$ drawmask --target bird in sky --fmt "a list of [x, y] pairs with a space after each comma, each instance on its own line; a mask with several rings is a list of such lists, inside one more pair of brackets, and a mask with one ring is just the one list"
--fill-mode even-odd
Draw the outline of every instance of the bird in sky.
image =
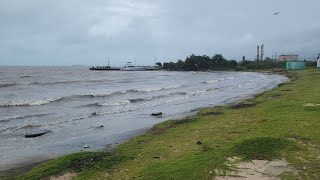
[[273, 14], [276, 15], [280, 14], [280, 12], [276, 12], [276, 13]]

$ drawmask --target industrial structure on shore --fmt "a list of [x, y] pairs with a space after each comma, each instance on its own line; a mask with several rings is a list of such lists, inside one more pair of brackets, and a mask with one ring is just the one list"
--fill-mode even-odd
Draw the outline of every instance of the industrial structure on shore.
[[263, 61], [264, 59], [264, 44], [262, 44], [261, 47], [261, 54], [260, 51], [260, 47], [258, 44], [257, 49], [257, 59], [255, 60], [260, 61], [260, 60]]
[[299, 60], [299, 55], [280, 55], [278, 61], [283, 62], [288, 62], [286, 61], [294, 62], [298, 62]]

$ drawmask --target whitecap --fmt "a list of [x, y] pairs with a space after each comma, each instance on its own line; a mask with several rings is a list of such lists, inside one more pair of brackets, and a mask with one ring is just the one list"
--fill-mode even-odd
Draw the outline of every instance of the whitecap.
[[152, 88], [148, 88], [133, 90], [129, 90], [130, 93], [130, 91], [132, 92], [136, 92], [147, 93], [159, 91], [168, 90], [176, 89], [182, 87], [182, 85], [176, 85], [176, 86], [160, 87]]
[[208, 91], [206, 90], [197, 90], [195, 91], [191, 91], [187, 93], [188, 95], [197, 96], [202, 94]]
[[206, 81], [203, 83], [210, 84], [211, 84], [219, 82], [219, 80], [208, 80], [210, 81]]
[[130, 103], [130, 100], [124, 100], [122, 101], [110, 102], [102, 103], [98, 103], [99, 106], [116, 106], [125, 105]]
[[19, 106], [39, 106], [49, 104], [49, 103], [62, 100], [62, 97], [55, 97], [53, 98], [42, 99], [28, 100], [20, 100], [8, 101], [4, 101], [0, 102], [0, 107], [4, 107]]

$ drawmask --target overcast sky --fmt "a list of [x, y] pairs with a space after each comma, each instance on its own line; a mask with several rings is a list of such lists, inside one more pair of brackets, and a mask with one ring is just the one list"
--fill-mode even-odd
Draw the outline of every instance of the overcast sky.
[[[60, 0], [0, 0], [0, 65], [105, 65], [109, 56], [111, 65], [122, 65], [127, 61], [132, 61], [136, 58], [137, 65], [152, 65], [156, 59], [162, 62], [172, 60], [183, 59], [190, 54], [205, 55], [223, 54], [227, 59], [241, 60], [243, 55], [250, 59], [254, 59], [256, 55], [256, 45], [265, 43], [265, 55], [271, 57], [273, 53], [284, 54], [299, 54], [304, 58], [316, 57], [320, 50], [320, 0], [196, 0]], [[273, 14], [280, 11], [278, 15]]]

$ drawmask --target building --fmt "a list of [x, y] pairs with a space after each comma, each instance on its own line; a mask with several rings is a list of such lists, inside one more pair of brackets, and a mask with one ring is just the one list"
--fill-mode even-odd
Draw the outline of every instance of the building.
[[280, 55], [279, 57], [279, 61], [286, 62], [295, 62], [299, 61], [299, 55]]
[[319, 53], [317, 60], [317, 67], [320, 68], [320, 55]]
[[305, 62], [303, 61], [299, 62], [286, 62], [286, 69], [289, 70], [300, 70], [305, 69]]

